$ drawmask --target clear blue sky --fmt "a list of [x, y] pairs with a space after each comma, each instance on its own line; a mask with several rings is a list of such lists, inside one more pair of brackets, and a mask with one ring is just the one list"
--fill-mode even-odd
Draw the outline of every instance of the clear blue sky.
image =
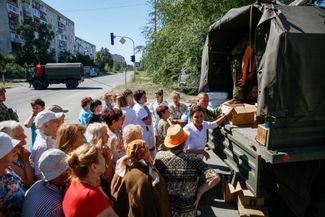
[[[95, 45], [97, 52], [102, 47], [108, 48], [112, 54], [121, 54], [130, 65], [130, 57], [133, 53], [133, 47], [132, 43], [129, 39], [122, 45], [119, 41], [119, 39], [115, 39], [115, 43], [113, 47], [110, 43], [110, 32], [112, 32], [116, 35], [127, 36], [133, 39], [135, 43], [135, 46], [141, 45], [145, 45], [145, 40], [142, 33], [143, 27], [147, 25], [148, 21], [148, 15], [150, 10], [150, 6], [147, 0], [65, 0], [42, 0], [46, 3], [73, 21], [75, 25], [75, 35]], [[136, 54], [136, 61], [139, 61], [140, 54]]]

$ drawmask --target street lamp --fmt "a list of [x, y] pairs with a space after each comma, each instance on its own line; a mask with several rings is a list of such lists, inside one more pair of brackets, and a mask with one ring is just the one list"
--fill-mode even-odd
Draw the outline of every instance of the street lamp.
[[[133, 65], [135, 70], [135, 44], [133, 39], [129, 37], [125, 36], [122, 36], [114, 35], [114, 33], [110, 33], [111, 40], [111, 44], [114, 45], [114, 39], [117, 38], [121, 38], [120, 41], [121, 44], [124, 44], [126, 40], [124, 39], [128, 39], [132, 41], [133, 47], [133, 57], [130, 58], [133, 60], [134, 60]], [[126, 69], [125, 71], [125, 86], [126, 84]]]

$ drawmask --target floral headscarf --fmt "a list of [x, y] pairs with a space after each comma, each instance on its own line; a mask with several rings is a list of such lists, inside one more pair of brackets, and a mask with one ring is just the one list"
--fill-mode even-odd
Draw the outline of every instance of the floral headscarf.
[[115, 173], [121, 177], [123, 178], [126, 173], [126, 166], [132, 166], [134, 162], [138, 162], [144, 165], [149, 167], [149, 174], [153, 179], [154, 180], [152, 184], [155, 186], [155, 184], [159, 182], [159, 178], [158, 174], [155, 170], [151, 165], [150, 160], [150, 154], [149, 147], [145, 141], [138, 139], [140, 140], [135, 140], [128, 144], [127, 143], [126, 151], [126, 155], [119, 159], [116, 164]]

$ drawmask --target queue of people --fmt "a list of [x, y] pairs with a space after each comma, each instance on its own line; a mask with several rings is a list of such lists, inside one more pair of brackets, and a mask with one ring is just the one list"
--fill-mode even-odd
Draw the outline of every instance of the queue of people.
[[69, 112], [57, 105], [53, 105], [46, 109], [44, 100], [38, 99], [31, 101], [32, 113], [23, 124], [32, 130], [32, 141], [28, 142], [31, 147], [29, 151], [24, 147], [27, 143], [24, 130], [17, 120], [12, 120], [9, 115], [0, 122], [0, 217], [5, 216], [117, 216], [139, 217], [198, 216], [197, 208], [202, 195], [219, 183], [221, 177], [204, 162], [203, 155], [206, 159], [210, 157], [204, 149], [207, 139], [207, 129], [219, 127], [232, 110], [217, 110], [223, 113], [212, 121], [205, 121], [208, 110], [203, 101], [207, 99], [205, 93], [200, 93], [196, 104], [189, 108], [180, 101], [180, 93], [173, 91], [170, 105], [163, 97], [163, 89], [155, 92], [156, 98], [148, 107], [146, 93], [143, 89], [132, 92], [128, 89], [118, 96], [108, 92], [104, 96], [104, 107], [100, 99], [86, 97], [81, 100], [81, 108], [78, 123], [64, 124], [64, 113]]

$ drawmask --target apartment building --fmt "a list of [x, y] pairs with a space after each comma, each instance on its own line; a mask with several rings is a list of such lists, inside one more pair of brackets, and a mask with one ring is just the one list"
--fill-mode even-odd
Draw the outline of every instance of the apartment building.
[[[75, 27], [74, 22], [47, 4], [40, 0], [0, 0], [0, 51], [6, 53], [17, 53], [18, 48], [23, 42], [23, 41], [17, 32], [17, 27], [22, 24], [25, 17], [28, 17], [32, 19], [34, 23], [38, 24], [43, 23], [51, 25], [51, 29], [55, 34], [55, 36], [51, 43], [50, 48], [55, 50], [55, 56], [57, 62], [61, 51], [67, 51], [73, 54], [77, 52], [75, 43], [80, 44], [80, 40], [87, 51], [87, 54], [94, 58], [96, 47], [88, 42], [79, 38], [75, 41]], [[35, 33], [35, 37], [37, 37], [37, 33]], [[86, 46], [83, 44], [90, 44]], [[81, 50], [81, 46], [78, 46]]]
[[91, 57], [93, 59], [95, 56], [96, 50], [96, 46], [76, 36], [75, 35], [75, 40], [74, 47], [76, 55], [78, 53], [79, 53], [83, 55], [87, 55]]

